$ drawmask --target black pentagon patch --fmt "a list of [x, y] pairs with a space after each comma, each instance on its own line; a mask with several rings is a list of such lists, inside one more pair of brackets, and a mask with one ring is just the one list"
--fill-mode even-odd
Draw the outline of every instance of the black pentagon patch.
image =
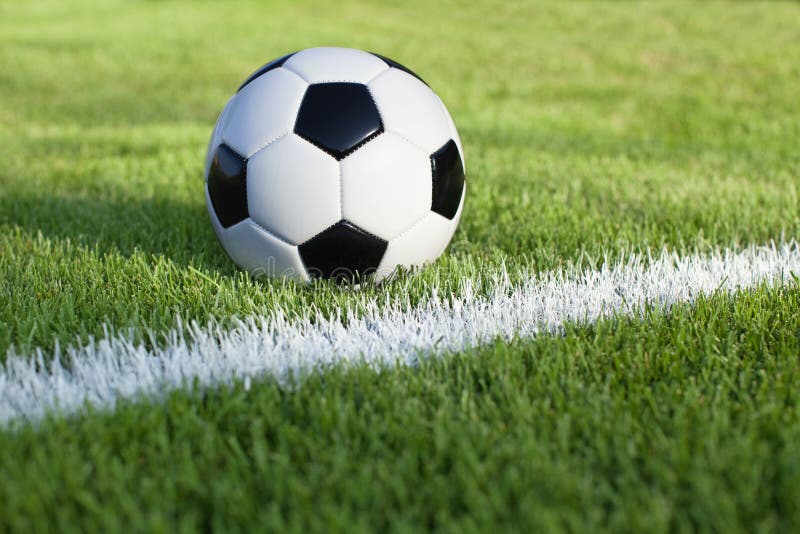
[[462, 162], [458, 148], [455, 142], [451, 139], [431, 156], [431, 162], [433, 182], [432, 201], [432, 211], [438, 213], [451, 220], [456, 216], [464, 187], [465, 175]]
[[370, 52], [373, 55], [379, 58], [383, 61], [389, 66], [403, 71], [418, 79], [420, 81], [426, 85], [429, 85], [423, 79], [410, 69], [399, 63], [391, 59], [376, 53]]
[[211, 202], [218, 219], [223, 227], [227, 228], [249, 217], [246, 194], [246, 160], [225, 144], [221, 144], [216, 150], [210, 167], [208, 179], [208, 189]]
[[247, 78], [237, 91], [238, 94], [245, 86], [264, 74], [274, 69], [281, 67], [289, 58], [295, 54], [294, 52], [276, 59], [262, 66]]
[[387, 241], [362, 230], [346, 220], [342, 220], [299, 246], [299, 252], [309, 275], [315, 278], [333, 279], [340, 282], [358, 282], [376, 271], [387, 247]]
[[367, 87], [363, 84], [351, 83], [321, 83], [309, 85], [301, 104], [294, 130], [295, 133], [340, 160], [382, 132], [383, 125], [375, 103]]

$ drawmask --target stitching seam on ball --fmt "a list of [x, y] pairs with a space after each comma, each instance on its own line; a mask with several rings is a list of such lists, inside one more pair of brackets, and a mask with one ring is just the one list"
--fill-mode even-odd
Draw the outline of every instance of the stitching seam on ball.
[[268, 141], [257, 149], [249, 156], [246, 158], [247, 160], [251, 159], [256, 156], [259, 152], [263, 150], [273, 143], [290, 134], [292, 132], [285, 132], [274, 138]]
[[390, 240], [393, 241], [400, 238], [413, 230], [418, 226], [428, 217], [432, 214], [432, 212], [428, 212], [416, 221], [408, 228]]
[[307, 84], [312, 85], [334, 83], [348, 83], [362, 85], [366, 85], [378, 76], [379, 76], [385, 72], [384, 70], [377, 75], [365, 82], [359, 80], [349, 79], [324, 79], [311, 81], [307, 79], [295, 71], [285, 65], [279, 68], [285, 69], [290, 72], [299, 78]]
[[294, 247], [298, 246], [293, 244], [287, 239], [282, 237], [271, 231], [262, 225], [258, 222], [250, 215], [249, 219], [253, 224], [270, 236], [281, 242], [285, 244]]
[[429, 157], [430, 168], [431, 176], [431, 211], [433, 208], [433, 203], [436, 196], [436, 186], [435, 169], [435, 165], [433, 157]]
[[420, 151], [426, 158], [430, 158], [432, 154], [428, 152], [422, 147], [410, 139], [396, 131], [391, 129], [388, 129], [384, 132], [389, 134], [394, 135], [402, 139], [412, 146]]
[[284, 69], [293, 74], [297, 77], [299, 78], [307, 84], [308, 84], [312, 83], [307, 80], [300, 74], [292, 69], [284, 63], [282, 66], [278, 68]]
[[[382, 241], [388, 243], [390, 240], [385, 239], [371, 232], [366, 230], [362, 227], [354, 223], [350, 220], [343, 217], [334, 223], [328, 226], [313, 236], [313, 238], [325, 232], [342, 223], [346, 223], [352, 226], [361, 232], [377, 240]], [[307, 240], [302, 243], [304, 243], [309, 240]]]
[[348, 150], [341, 159], [348, 157], [366, 145], [370, 141], [385, 132], [385, 129], [381, 120], [381, 125], [379, 129], [375, 132]]
[[375, 75], [367, 81], [365, 83], [367, 86], [374, 81], [374, 80], [390, 71], [393, 67], [387, 64], [385, 69], [381, 71]]
[[296, 135], [332, 157], [338, 162], [340, 162], [351, 155], [372, 140], [385, 132], [382, 120], [381, 122], [380, 128], [375, 132], [344, 152], [340, 155], [330, 149], [325, 147], [317, 142], [299, 133], [294, 133]]
[[342, 174], [341, 161], [336, 161], [337, 167], [338, 176], [339, 196], [339, 218], [342, 219], [343, 217], [343, 183]]

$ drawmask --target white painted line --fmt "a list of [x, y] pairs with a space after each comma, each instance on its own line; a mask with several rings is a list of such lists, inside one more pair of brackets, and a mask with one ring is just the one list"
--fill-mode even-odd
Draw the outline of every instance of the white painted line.
[[800, 273], [800, 250], [794, 242], [783, 245], [684, 257], [664, 253], [647, 261], [635, 256], [623, 262], [584, 272], [564, 271], [535, 275], [519, 287], [511, 287], [504, 272], [498, 273], [488, 297], [478, 298], [467, 280], [457, 296], [432, 295], [425, 303], [410, 310], [398, 303], [367, 303], [360, 317], [348, 317], [345, 326], [339, 319], [289, 320], [278, 312], [271, 317], [246, 319], [227, 332], [218, 326], [189, 326], [173, 331], [165, 347], [150, 351], [121, 337], [108, 337], [83, 347], [69, 348], [46, 364], [43, 355], [25, 356], [9, 353], [6, 363], [0, 367], [0, 425], [19, 419], [37, 420], [52, 410], [66, 415], [80, 410], [87, 404], [110, 410], [119, 399], [157, 398], [174, 389], [194, 384], [205, 386], [268, 375], [283, 380], [335, 364], [365, 363], [374, 367], [415, 363], [417, 359], [476, 346], [496, 338], [530, 337], [545, 333], [558, 333], [567, 322], [590, 323], [617, 313], [635, 317], [648, 307], [662, 310], [717, 291], [730, 293], [767, 282], [787, 284], [794, 273]]

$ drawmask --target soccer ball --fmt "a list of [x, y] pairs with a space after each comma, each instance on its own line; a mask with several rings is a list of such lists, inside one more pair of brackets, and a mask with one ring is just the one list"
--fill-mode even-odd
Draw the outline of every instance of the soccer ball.
[[372, 274], [378, 280], [391, 275], [398, 266], [414, 267], [435, 260], [447, 246], [459, 221], [465, 194], [463, 150], [456, 128], [444, 104], [422, 79], [400, 64], [379, 55], [346, 48], [312, 48], [284, 56], [261, 67], [245, 81], [220, 114], [209, 143], [205, 169], [207, 209], [218, 238], [233, 262], [253, 274], [300, 279], [331, 278], [359, 283]]

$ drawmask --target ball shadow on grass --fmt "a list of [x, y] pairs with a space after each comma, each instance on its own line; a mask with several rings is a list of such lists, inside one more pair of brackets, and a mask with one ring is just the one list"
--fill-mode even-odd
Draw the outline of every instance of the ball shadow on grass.
[[91, 249], [101, 256], [113, 252], [128, 256], [138, 251], [152, 256], [162, 256], [182, 267], [192, 266], [206, 270], [232, 274], [236, 272], [235, 266], [228, 260], [215, 235], [204, 204], [183, 202], [168, 198], [93, 198], [86, 195], [41, 194], [0, 199], [0, 225], [20, 228], [32, 234], [39, 232], [47, 238], [66, 240]]

